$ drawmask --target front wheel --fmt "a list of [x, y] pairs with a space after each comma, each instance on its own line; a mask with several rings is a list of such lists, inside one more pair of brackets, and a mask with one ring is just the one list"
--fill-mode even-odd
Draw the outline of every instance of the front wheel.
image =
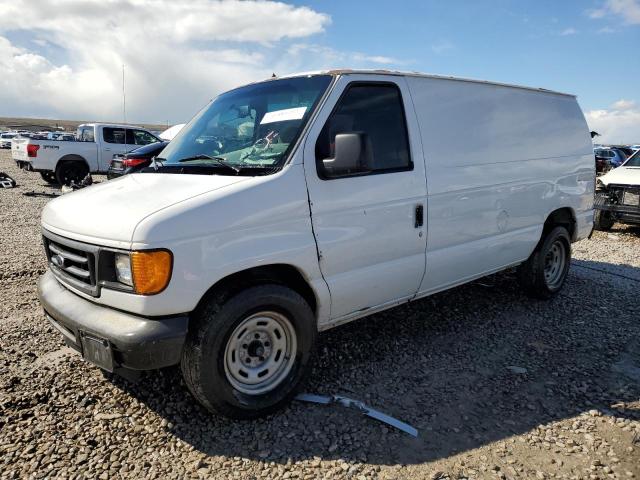
[[560, 291], [568, 274], [571, 258], [571, 244], [568, 231], [561, 225], [548, 232], [536, 249], [527, 260], [518, 267], [518, 278], [521, 285], [527, 294], [533, 297], [543, 299], [549, 299]]
[[181, 362], [182, 373], [189, 390], [200, 403], [211, 412], [234, 418], [255, 418], [272, 412], [288, 402], [295, 394], [309, 367], [317, 331], [314, 314], [308, 304], [297, 292], [280, 285], [270, 284], [248, 288], [226, 300], [214, 296], [209, 302], [195, 312]]

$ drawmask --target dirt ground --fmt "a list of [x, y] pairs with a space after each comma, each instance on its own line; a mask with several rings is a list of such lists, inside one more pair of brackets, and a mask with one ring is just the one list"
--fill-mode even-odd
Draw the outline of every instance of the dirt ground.
[[581, 479], [640, 478], [640, 229], [617, 225], [573, 246], [574, 259], [565, 289], [554, 299], [546, 302], [530, 300], [521, 293], [510, 271], [322, 333], [316, 361], [305, 392], [342, 395], [357, 399], [414, 426], [420, 432], [417, 439], [344, 407], [314, 405], [296, 401], [279, 413], [257, 421], [234, 422], [210, 415], [190, 397], [176, 368], [147, 373], [137, 384], [104, 375], [64, 346], [60, 336], [48, 326], [36, 298], [36, 280], [46, 269], [38, 221], [43, 206], [60, 192], [34, 174], [16, 170], [7, 151], [0, 151], [0, 170], [12, 175], [20, 186], [0, 192], [0, 478], [259, 478], [502, 479], [556, 478]]

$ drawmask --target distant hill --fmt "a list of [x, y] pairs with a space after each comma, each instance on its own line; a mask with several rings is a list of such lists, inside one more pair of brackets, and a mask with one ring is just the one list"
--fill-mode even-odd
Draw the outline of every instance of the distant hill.
[[[0, 117], [0, 130], [16, 129], [35, 130], [33, 131], [47, 130], [61, 127], [66, 131], [75, 131], [80, 124], [98, 122], [97, 120], [59, 120], [49, 119]], [[162, 131], [168, 128], [166, 124], [158, 124], [136, 123], [130, 125], [140, 126], [152, 130], [158, 130]], [[98, 121], [101, 123], [123, 123], [121, 122], [106, 122]]]

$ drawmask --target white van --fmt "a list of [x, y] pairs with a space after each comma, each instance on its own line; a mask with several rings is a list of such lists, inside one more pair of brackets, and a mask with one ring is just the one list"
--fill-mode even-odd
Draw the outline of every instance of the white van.
[[595, 164], [589, 131], [575, 97], [546, 90], [437, 76], [373, 71], [338, 70], [273, 79], [241, 87], [218, 96], [189, 122], [146, 171], [95, 185], [50, 201], [43, 211], [42, 226], [49, 267], [39, 283], [39, 295], [49, 321], [84, 358], [106, 370], [147, 370], [179, 364], [190, 391], [208, 410], [240, 419], [269, 413], [292, 398], [310, 363], [317, 332], [517, 265], [523, 288], [534, 297], [549, 298], [561, 289], [569, 268], [571, 243], [587, 237], [592, 231]]

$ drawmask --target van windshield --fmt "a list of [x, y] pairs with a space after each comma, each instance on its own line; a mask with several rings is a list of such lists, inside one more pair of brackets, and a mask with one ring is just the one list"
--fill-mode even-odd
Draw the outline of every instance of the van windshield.
[[239, 88], [223, 94], [216, 98], [187, 124], [162, 152], [162, 167], [206, 167], [215, 169], [214, 173], [248, 175], [272, 173], [281, 167], [331, 80], [331, 75], [317, 75], [268, 81]]
[[623, 166], [628, 167], [640, 167], [640, 150], [637, 150], [633, 155], [629, 157], [629, 158], [623, 165]]

